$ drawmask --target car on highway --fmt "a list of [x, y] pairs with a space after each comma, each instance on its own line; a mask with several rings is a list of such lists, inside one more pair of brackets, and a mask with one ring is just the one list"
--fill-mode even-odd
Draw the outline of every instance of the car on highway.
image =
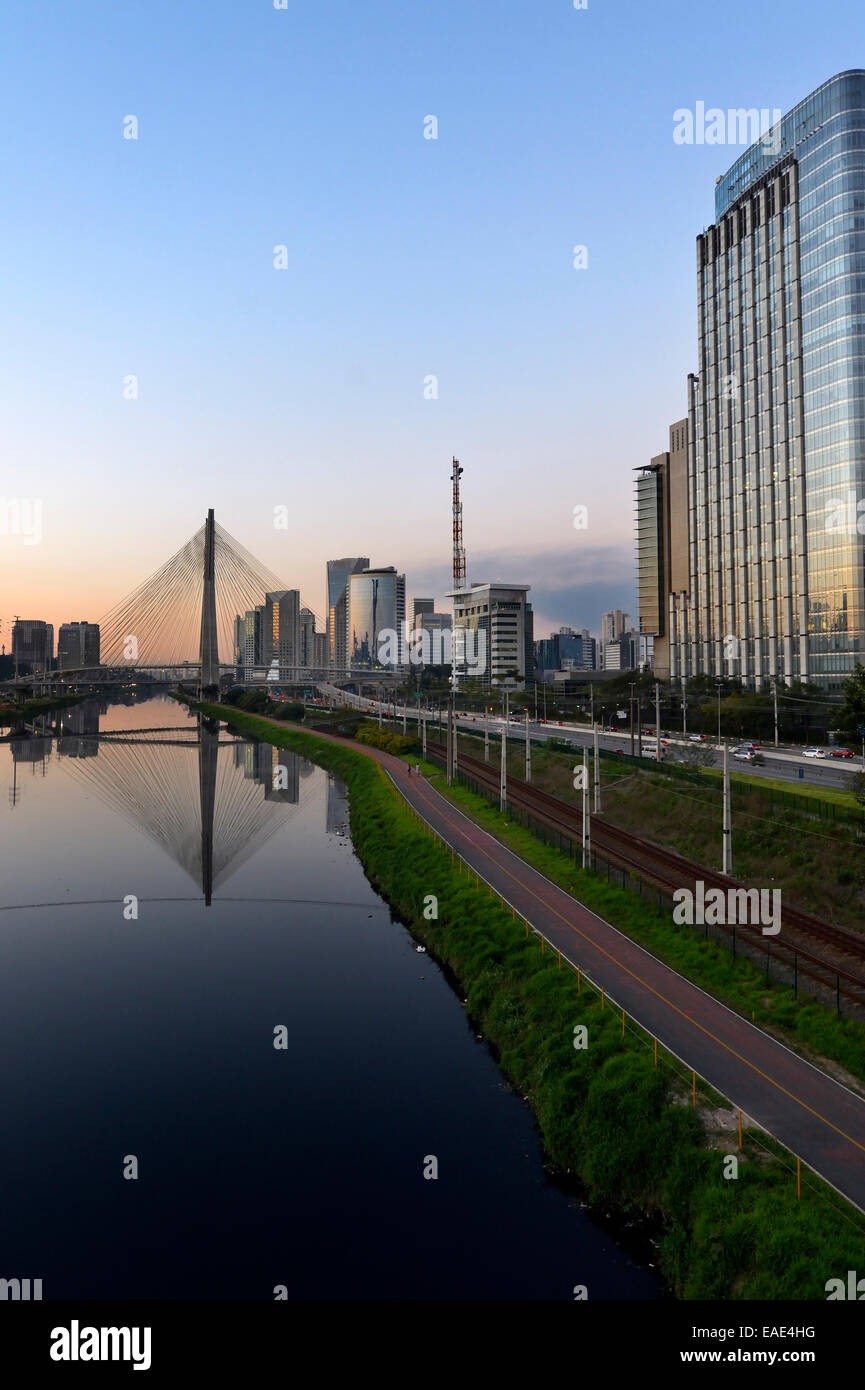
[[755, 760], [755, 751], [752, 746], [746, 744], [738, 747], [733, 750], [733, 757], [738, 760], [742, 760], [751, 762]]
[[691, 743], [698, 743], [706, 741], [706, 735], [698, 733], [694, 733], [688, 736]]
[[852, 751], [848, 749], [836, 748], [828, 749], [826, 755], [833, 758], [849, 759], [855, 757]]
[[814, 758], [822, 758], [826, 756], [825, 752], [822, 748], [816, 747], [810, 747], [802, 750], [804, 756]]

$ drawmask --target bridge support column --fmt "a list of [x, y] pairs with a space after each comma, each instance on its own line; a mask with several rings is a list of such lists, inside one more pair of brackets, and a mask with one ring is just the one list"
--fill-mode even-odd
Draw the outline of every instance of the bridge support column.
[[214, 510], [209, 508], [206, 521], [204, 545], [204, 566], [200, 644], [200, 694], [217, 690], [219, 681], [218, 635], [216, 617], [214, 549]]

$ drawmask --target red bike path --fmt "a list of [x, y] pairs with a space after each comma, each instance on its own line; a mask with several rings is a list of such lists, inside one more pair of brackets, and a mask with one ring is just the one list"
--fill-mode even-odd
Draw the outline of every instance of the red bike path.
[[315, 734], [378, 760], [404, 799], [448, 845], [574, 967], [579, 966], [608, 998], [670, 1051], [865, 1213], [865, 1100], [705, 993], [546, 878], [471, 820], [422, 776], [409, 775], [404, 760], [343, 738]]

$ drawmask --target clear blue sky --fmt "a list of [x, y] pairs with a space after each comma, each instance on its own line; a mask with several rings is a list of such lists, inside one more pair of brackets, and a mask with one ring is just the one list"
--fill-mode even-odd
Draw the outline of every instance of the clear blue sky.
[[[37, 547], [0, 535], [0, 617], [12, 615], [94, 619], [181, 544], [213, 504], [222, 523], [323, 614], [325, 559], [358, 552], [406, 571], [408, 594], [444, 594], [450, 569], [449, 459], [462, 458], [469, 578], [531, 582], [539, 635], [561, 621], [594, 627], [603, 608], [632, 603], [631, 470], [665, 446], [667, 425], [685, 413], [685, 375], [695, 368], [694, 237], [712, 218], [713, 181], [744, 148], [675, 145], [673, 110], [695, 106], [788, 108], [835, 72], [865, 63], [862, 5], [731, 1], [721, 7], [594, 0], [581, 12], [568, 0], [292, 0], [276, 11], [271, 0], [5, 0], [0, 19], [3, 312], [0, 412], [5, 464], [0, 496], [42, 498], [45, 536]], [[273, 507], [292, 507], [289, 531], [273, 530]], [[589, 530], [573, 530], [574, 505], [589, 506]], [[138, 376], [139, 400], [123, 400], [123, 377]], [[139, 140], [123, 140], [124, 116], [138, 116]], [[572, 268], [572, 247], [588, 246], [588, 269]], [[424, 377], [438, 376], [439, 400], [424, 400]], [[424, 116], [438, 117], [438, 140], [423, 139]], [[288, 270], [272, 268], [276, 244], [288, 247]]]

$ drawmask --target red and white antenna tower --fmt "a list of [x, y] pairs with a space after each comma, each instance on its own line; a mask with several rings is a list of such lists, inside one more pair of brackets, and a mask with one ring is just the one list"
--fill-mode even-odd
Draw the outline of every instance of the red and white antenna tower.
[[460, 478], [464, 470], [456, 458], [452, 458], [453, 510], [453, 576], [454, 590], [460, 590], [466, 587], [466, 559], [463, 544], [462, 508], [460, 497]]

